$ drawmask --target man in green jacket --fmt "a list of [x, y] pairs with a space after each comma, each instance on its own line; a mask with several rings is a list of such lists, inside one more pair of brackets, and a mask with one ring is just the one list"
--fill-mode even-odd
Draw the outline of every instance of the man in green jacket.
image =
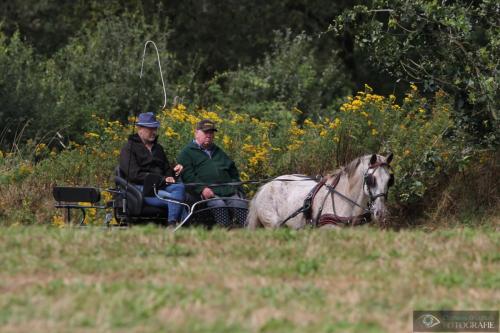
[[[200, 198], [204, 200], [222, 197], [227, 198], [241, 199], [243, 196], [240, 186], [234, 185], [213, 186], [212, 184], [216, 184], [236, 182], [240, 182], [239, 173], [234, 162], [227, 155], [221, 148], [214, 144], [214, 138], [217, 131], [215, 124], [212, 120], [204, 119], [197, 123], [194, 140], [187, 145], [179, 154], [177, 161], [184, 167], [182, 175], [183, 182], [188, 183], [201, 183], [205, 185], [189, 186], [187, 189], [190, 194], [195, 196], [196, 199]], [[221, 207], [229, 205], [233, 207], [247, 208], [244, 201], [225, 199], [208, 201], [207, 205], [211, 207]], [[217, 214], [222, 216], [216, 222], [226, 225], [229, 220], [229, 215], [226, 210], [224, 214]]]

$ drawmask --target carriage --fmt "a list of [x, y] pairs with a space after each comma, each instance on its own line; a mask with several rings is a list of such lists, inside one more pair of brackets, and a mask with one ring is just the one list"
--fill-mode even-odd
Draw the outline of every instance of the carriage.
[[[391, 154], [386, 157], [374, 154], [360, 157], [328, 176], [317, 178], [300, 175], [287, 175], [274, 178], [262, 186], [250, 203], [247, 199], [222, 198], [203, 200], [196, 200], [192, 197], [183, 202], [158, 197], [157, 189], [161, 187], [157, 177], [146, 178], [145, 187], [150, 185], [157, 199], [176, 203], [184, 207], [186, 214], [175, 230], [183, 226], [202, 225], [210, 228], [217, 226], [228, 228], [240, 228], [246, 226], [251, 229], [259, 227], [276, 228], [286, 226], [296, 229], [301, 229], [308, 225], [313, 227], [350, 226], [360, 225], [373, 221], [384, 220], [387, 212], [385, 205], [389, 188], [394, 183], [394, 177], [390, 170]], [[79, 225], [83, 225], [87, 208], [112, 209], [113, 213], [108, 213], [103, 225], [110, 226], [113, 215], [119, 226], [155, 222], [161, 225], [166, 224], [167, 209], [144, 205], [144, 193], [128, 182], [117, 167], [114, 177], [116, 188], [105, 190], [112, 194], [112, 200], [100, 205], [100, 192], [98, 188], [76, 187], [54, 187], [53, 192], [57, 208], [67, 209], [66, 222], [71, 223], [71, 209], [80, 209], [82, 213]], [[224, 206], [213, 207], [209, 204], [211, 200], [222, 200], [226, 202]], [[230, 185], [242, 185], [241, 181]]]
[[[153, 223], [163, 226], [167, 226], [167, 208], [150, 206], [144, 203], [144, 191], [139, 190], [125, 179], [121, 170], [117, 167], [113, 176], [116, 187], [102, 190], [111, 194], [112, 199], [102, 203], [101, 190], [94, 187], [53, 186], [53, 196], [56, 202], [55, 207], [67, 210], [65, 220], [67, 224], [85, 226], [86, 210], [91, 208], [96, 209], [103, 209], [107, 211], [103, 224], [106, 227], [125, 227], [142, 224]], [[183, 202], [161, 198], [156, 194], [160, 184], [156, 184], [157, 177], [153, 176], [147, 178], [145, 183], [149, 183], [156, 197], [161, 200], [178, 204], [182, 206], [185, 212], [184, 217], [174, 230], [188, 226], [203, 226], [208, 228], [221, 227], [230, 229], [244, 227], [248, 210], [248, 199], [220, 198], [215, 200], [224, 200], [225, 206], [211, 207], [207, 204], [214, 199], [198, 200], [190, 196]], [[80, 215], [78, 220], [72, 217], [72, 210], [78, 210]]]

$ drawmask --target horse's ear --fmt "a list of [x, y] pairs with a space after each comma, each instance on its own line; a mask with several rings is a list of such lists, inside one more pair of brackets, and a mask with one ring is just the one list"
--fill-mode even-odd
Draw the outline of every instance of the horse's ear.
[[370, 165], [375, 165], [373, 164], [377, 163], [377, 155], [375, 154], [373, 154], [370, 159]]
[[386, 158], [386, 163], [389, 164], [390, 164], [393, 158], [393, 153], [391, 152]]

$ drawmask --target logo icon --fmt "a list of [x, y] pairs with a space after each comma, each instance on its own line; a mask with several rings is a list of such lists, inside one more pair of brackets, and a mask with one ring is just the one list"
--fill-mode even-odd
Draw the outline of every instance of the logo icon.
[[416, 320], [422, 323], [426, 328], [431, 328], [436, 326], [440, 324], [441, 322], [440, 320], [433, 315], [431, 314], [423, 314]]

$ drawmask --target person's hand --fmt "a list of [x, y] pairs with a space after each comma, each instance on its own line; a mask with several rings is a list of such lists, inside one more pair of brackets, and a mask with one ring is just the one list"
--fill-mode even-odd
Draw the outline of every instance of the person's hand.
[[165, 179], [166, 183], [175, 183], [175, 179], [172, 177], [166, 177]]
[[202, 192], [201, 194], [203, 199], [209, 199], [215, 196], [214, 192], [208, 187], [205, 187]]
[[183, 166], [181, 164], [177, 164], [173, 169], [174, 173], [175, 171], [175, 176], [179, 176], [181, 173], [183, 169]]

